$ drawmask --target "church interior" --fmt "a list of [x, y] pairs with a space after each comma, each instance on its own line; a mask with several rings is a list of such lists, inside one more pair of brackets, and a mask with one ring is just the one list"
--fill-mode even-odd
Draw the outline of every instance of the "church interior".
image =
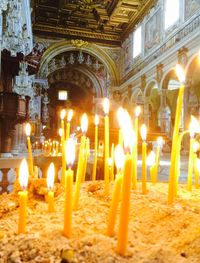
[[47, 263], [87, 262], [92, 263], [130, 262], [139, 263], [200, 263], [200, 178], [200, 0], [0, 0], [0, 263], [8, 262], [13, 263], [30, 262]]

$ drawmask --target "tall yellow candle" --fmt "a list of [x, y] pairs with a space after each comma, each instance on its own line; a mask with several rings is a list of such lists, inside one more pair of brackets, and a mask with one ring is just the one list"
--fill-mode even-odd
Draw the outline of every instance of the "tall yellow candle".
[[195, 166], [197, 174], [195, 175], [197, 176], [195, 182], [196, 180], [197, 186], [196, 188], [200, 187], [199, 186], [199, 180], [200, 166], [200, 160], [198, 157], [196, 160], [196, 168]]
[[114, 145], [112, 142], [111, 151], [111, 155], [109, 167], [110, 167], [110, 178], [113, 182], [114, 178]]
[[189, 127], [190, 133], [190, 148], [189, 155], [188, 170], [187, 187], [188, 191], [192, 191], [192, 179], [194, 168], [194, 141], [195, 143], [194, 134], [195, 136], [194, 130], [192, 126], [192, 121], [190, 124], [190, 129]]
[[200, 144], [199, 146], [199, 142], [195, 141], [193, 145], [194, 159], [193, 165], [194, 169], [193, 167], [194, 171], [194, 178], [195, 188], [198, 189], [199, 187], [199, 174], [197, 166], [197, 158], [198, 160], [197, 156], [197, 152], [199, 148]]
[[73, 203], [73, 209], [76, 210], [78, 209], [78, 204], [79, 200], [80, 190], [82, 178], [83, 169], [84, 161], [84, 152], [86, 140], [86, 136], [85, 135], [87, 131], [88, 127], [88, 119], [86, 114], [84, 113], [81, 119], [81, 129], [83, 134], [81, 138], [81, 140], [79, 152], [79, 157], [77, 170], [76, 177], [75, 191]]
[[67, 116], [67, 120], [66, 135], [66, 140], [68, 140], [70, 135], [70, 123], [73, 116], [73, 111], [74, 110], [70, 109]]
[[135, 115], [134, 126], [135, 136], [136, 136], [135, 140], [136, 140], [135, 144], [133, 148], [132, 154], [133, 158], [133, 170], [132, 183], [132, 187], [135, 191], [137, 188], [137, 168], [138, 152], [138, 119], [141, 112], [141, 110], [140, 106], [137, 106], [135, 110]]
[[66, 163], [65, 148], [65, 135], [64, 120], [66, 113], [67, 112], [63, 109], [60, 114], [61, 124], [61, 133], [60, 131], [61, 137], [62, 149], [61, 154], [62, 152], [62, 169], [61, 182], [64, 186], [65, 175]]
[[94, 157], [93, 166], [92, 177], [92, 181], [96, 180], [96, 175], [97, 163], [97, 159], [98, 143], [98, 129], [99, 121], [99, 117], [96, 113], [95, 118], [95, 134], [94, 149]]
[[129, 138], [124, 137], [125, 150], [126, 148], [127, 152], [127, 155], [126, 153], [124, 168], [123, 172], [122, 187], [122, 195], [120, 211], [119, 230], [118, 235], [117, 246], [117, 250], [120, 255], [125, 255], [127, 249], [128, 237], [128, 229], [129, 221], [130, 205], [131, 185], [131, 177], [133, 170], [132, 162], [132, 158], [130, 152], [130, 150], [132, 146], [128, 146], [125, 142], [125, 140], [128, 140]]
[[27, 123], [25, 129], [26, 134], [27, 138], [28, 155], [28, 156], [29, 172], [32, 177], [34, 176], [33, 160], [32, 154], [32, 150], [30, 138], [31, 132], [31, 127], [30, 123]]
[[84, 182], [86, 178], [87, 164], [90, 153], [90, 145], [89, 138], [86, 138], [85, 148], [84, 159], [83, 167], [82, 180]]
[[157, 142], [156, 154], [155, 158], [155, 162], [154, 175], [154, 179], [153, 183], [156, 183], [157, 182], [158, 170], [160, 157], [160, 153], [163, 142], [163, 141], [162, 137], [158, 137]]
[[64, 228], [63, 233], [67, 238], [71, 238], [72, 236], [72, 222], [73, 202], [73, 171], [71, 168], [73, 165], [75, 158], [75, 145], [73, 139], [70, 138], [66, 143], [66, 157], [68, 169], [65, 174], [65, 193], [64, 212]]
[[55, 172], [55, 168], [53, 163], [51, 161], [51, 163], [47, 171], [47, 180], [48, 194], [47, 198], [48, 204], [48, 212], [54, 212], [55, 208], [54, 210], [54, 193], [53, 189], [54, 185]]
[[142, 144], [142, 193], [145, 194], [147, 193], [147, 166], [146, 162], [147, 154], [147, 146], [146, 139], [147, 131], [146, 126], [144, 123], [141, 127], [141, 136], [143, 141]]
[[117, 145], [115, 149], [115, 163], [118, 171], [116, 176], [112, 193], [112, 197], [110, 206], [108, 218], [107, 233], [108, 236], [113, 236], [114, 234], [114, 230], [116, 219], [117, 210], [120, 198], [121, 189], [122, 177], [122, 169], [124, 165], [124, 153], [122, 147], [119, 145]]
[[109, 102], [108, 98], [105, 98], [104, 101], [103, 105], [104, 107], [104, 115], [105, 113], [104, 122], [104, 126], [105, 124], [104, 131], [104, 175], [105, 191], [105, 195], [108, 195], [109, 193], [110, 188], [109, 181], [109, 167], [108, 163], [109, 153], [109, 115], [108, 117], [109, 111]]
[[147, 164], [150, 168], [149, 167], [150, 174], [150, 178], [152, 183], [155, 183], [155, 159], [156, 157], [154, 151], [151, 151], [147, 158]]
[[[178, 95], [176, 111], [174, 128], [172, 142], [171, 158], [170, 167], [169, 180], [168, 199], [168, 204], [172, 204], [174, 201], [174, 200], [176, 193], [176, 173], [175, 175], [176, 170], [177, 150], [177, 144], [179, 133], [179, 129], [180, 125], [182, 108], [184, 91], [184, 86], [185, 85], [181, 84]], [[183, 83], [185, 82], [185, 75], [183, 70], [181, 66], [177, 64], [176, 68], [176, 72], [178, 76], [180, 82]]]
[[26, 189], [28, 184], [28, 175], [29, 177], [28, 167], [27, 163], [25, 159], [23, 159], [19, 170], [19, 182], [22, 189], [23, 190], [18, 193], [19, 195], [19, 215], [18, 230], [18, 234], [27, 232], [26, 231], [26, 221], [27, 207], [28, 193]]
[[121, 107], [119, 107], [117, 111], [117, 117], [119, 125], [118, 141], [118, 143], [122, 148], [123, 146], [123, 136], [122, 127], [123, 123], [124, 109]]

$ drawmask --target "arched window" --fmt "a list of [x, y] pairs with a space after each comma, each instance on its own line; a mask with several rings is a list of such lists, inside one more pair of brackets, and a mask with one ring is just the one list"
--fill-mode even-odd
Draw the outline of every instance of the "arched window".
[[135, 31], [133, 34], [133, 58], [135, 58], [141, 54], [142, 48], [142, 35], [141, 26], [139, 26]]
[[165, 21], [164, 25], [166, 31], [168, 29], [172, 26], [179, 20], [180, 16], [180, 0], [165, 0]]

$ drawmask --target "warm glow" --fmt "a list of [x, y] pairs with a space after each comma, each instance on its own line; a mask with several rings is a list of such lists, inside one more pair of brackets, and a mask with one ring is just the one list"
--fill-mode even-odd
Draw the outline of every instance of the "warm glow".
[[135, 110], [135, 116], [138, 117], [139, 117], [139, 116], [141, 112], [141, 107], [139, 106], [137, 106]]
[[130, 151], [131, 152], [136, 142], [136, 136], [134, 130], [130, 129], [123, 129], [124, 146], [125, 149], [129, 149]]
[[67, 142], [65, 144], [65, 150], [66, 158], [67, 166], [70, 167], [73, 165], [75, 158], [75, 143], [73, 139], [71, 138], [69, 138]]
[[25, 190], [27, 188], [28, 182], [29, 173], [28, 170], [28, 165], [26, 159], [23, 159], [20, 166], [19, 173], [19, 182], [22, 189]]
[[117, 120], [118, 118], [119, 127], [122, 128], [123, 123], [124, 109], [121, 107], [119, 107], [117, 111]]
[[186, 75], [184, 70], [182, 66], [178, 64], [177, 64], [175, 68], [176, 73], [179, 80], [179, 82], [184, 83], [185, 81], [185, 75]]
[[108, 166], [111, 167], [113, 163], [112, 158], [108, 158]]
[[119, 145], [118, 144], [115, 148], [114, 156], [115, 162], [115, 164], [117, 168], [117, 170], [122, 170], [122, 169], [124, 165], [124, 158], [125, 160], [124, 152], [121, 146]]
[[195, 141], [193, 145], [193, 151], [196, 153], [199, 149], [199, 142]]
[[164, 142], [162, 137], [160, 135], [157, 139], [157, 144], [162, 147], [163, 143]]
[[131, 130], [132, 128], [132, 120], [127, 110], [124, 110], [123, 113], [123, 118], [121, 123], [122, 127], [121, 127], [124, 131], [125, 129], [125, 133], [127, 130]]
[[197, 141], [195, 141], [193, 145], [193, 151], [196, 153], [198, 150], [200, 146], [199, 142]]
[[63, 120], [64, 120], [64, 119], [66, 115], [66, 111], [67, 110], [63, 109], [60, 114], [60, 119]]
[[199, 173], [200, 173], [200, 159], [198, 157], [196, 160], [196, 167]]
[[30, 123], [27, 123], [25, 127], [26, 136], [30, 136], [31, 132], [31, 127]]
[[59, 136], [62, 137], [62, 132], [63, 134], [62, 129], [63, 128], [59, 128], [59, 129], [58, 133], [59, 131]]
[[98, 126], [99, 124], [99, 117], [96, 113], [95, 117], [95, 121], [93, 122], [95, 122], [95, 126]]
[[108, 98], [104, 98], [103, 105], [104, 113], [107, 115], [109, 113], [109, 109], [110, 103]]
[[200, 124], [198, 120], [193, 116], [191, 116], [191, 121], [189, 126], [190, 136], [190, 137], [194, 137], [195, 133], [200, 133]]
[[141, 129], [140, 131], [142, 140], [145, 141], [147, 136], [147, 129], [145, 124], [142, 124]]
[[154, 151], [151, 151], [147, 158], [147, 165], [151, 166], [155, 165], [155, 156], [156, 158]]
[[70, 122], [73, 116], [73, 110], [71, 108], [68, 112], [67, 121]]
[[55, 172], [55, 168], [53, 162], [51, 162], [47, 171], [47, 185], [48, 189], [53, 189], [54, 183]]
[[82, 116], [81, 121], [81, 129], [82, 133], [86, 133], [88, 128], [88, 118], [86, 113], [85, 112]]

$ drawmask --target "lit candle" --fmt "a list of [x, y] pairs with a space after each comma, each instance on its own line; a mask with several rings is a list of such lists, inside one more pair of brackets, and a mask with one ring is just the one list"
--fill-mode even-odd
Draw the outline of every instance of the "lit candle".
[[147, 174], [146, 167], [146, 163], [147, 147], [146, 139], [147, 133], [147, 129], [145, 124], [144, 123], [141, 127], [141, 137], [143, 142], [142, 143], [142, 193], [145, 194], [147, 193], [146, 179], [147, 175], [146, 172]]
[[68, 169], [65, 174], [65, 193], [64, 212], [64, 229], [63, 233], [65, 237], [71, 238], [72, 234], [72, 221], [73, 201], [73, 171], [71, 168], [73, 165], [75, 158], [75, 144], [73, 139], [71, 138], [70, 137], [66, 143], [66, 157]]
[[96, 113], [95, 118], [95, 135], [94, 150], [94, 159], [93, 164], [92, 179], [93, 181], [96, 180], [96, 173], [97, 163], [97, 159], [98, 143], [98, 129], [99, 121], [99, 117]]
[[197, 128], [198, 130], [198, 121], [192, 116], [191, 115], [191, 120], [189, 128], [190, 134], [190, 148], [189, 155], [188, 170], [187, 187], [190, 192], [192, 189], [192, 177], [194, 169], [194, 144], [195, 140], [194, 137], [196, 130]]
[[47, 179], [48, 195], [48, 212], [54, 212], [54, 193], [53, 189], [54, 185], [55, 169], [54, 165], [51, 161], [51, 163], [47, 171]]
[[67, 121], [66, 136], [66, 140], [68, 140], [70, 135], [70, 123], [73, 116], [73, 111], [74, 110], [70, 109], [67, 116]]
[[119, 107], [117, 111], [117, 117], [119, 125], [119, 129], [118, 140], [118, 144], [122, 146], [120, 147], [123, 147], [123, 138], [122, 127], [123, 123], [124, 109], [121, 107]]
[[119, 228], [117, 246], [117, 250], [120, 255], [125, 255], [127, 249], [128, 237], [128, 229], [129, 221], [130, 205], [131, 185], [132, 178], [131, 177], [133, 170], [131, 151], [132, 147], [132, 142], [129, 141], [132, 140], [131, 135], [127, 136], [123, 135], [124, 141], [124, 145], [126, 152], [125, 162], [123, 171], [122, 188], [122, 194], [120, 212]]
[[[198, 157], [196, 160], [196, 167], [195, 167], [197, 171], [198, 174], [196, 180], [197, 184], [199, 180], [200, 166], [200, 160]], [[196, 188], [198, 188], [197, 186]], [[198, 184], [198, 186], [199, 186], [199, 185]]]
[[26, 134], [27, 138], [28, 154], [28, 160], [29, 168], [29, 172], [32, 178], [34, 175], [33, 160], [32, 154], [32, 150], [30, 138], [31, 131], [31, 127], [30, 123], [27, 123], [25, 129]]
[[151, 151], [147, 158], [147, 164], [150, 168], [149, 167], [150, 174], [150, 178], [152, 183], [155, 183], [155, 159], [156, 157], [154, 151]]
[[90, 145], [89, 138], [86, 138], [86, 141], [84, 153], [84, 159], [83, 168], [82, 179], [83, 183], [85, 180], [87, 168], [87, 164], [88, 158], [90, 154]]
[[113, 180], [114, 180], [114, 143], [112, 143], [111, 148], [111, 158], [108, 159], [111, 159], [109, 162], [110, 175], [110, 179]]
[[157, 181], [158, 171], [160, 156], [160, 151], [163, 144], [163, 139], [162, 137], [158, 137], [157, 140], [157, 146], [156, 150], [155, 163], [154, 174], [154, 178], [153, 183], [156, 183]]
[[197, 167], [197, 152], [199, 148], [199, 142], [195, 141], [193, 145], [194, 159], [194, 164], [193, 162], [194, 170], [194, 174], [195, 184], [195, 188], [198, 189], [199, 187], [199, 173]]
[[179, 129], [180, 125], [182, 108], [183, 100], [184, 90], [185, 74], [183, 68], [179, 65], [177, 65], [176, 68], [176, 72], [178, 76], [180, 82], [182, 83], [179, 89], [179, 93], [178, 95], [176, 111], [174, 128], [172, 142], [171, 158], [170, 167], [169, 181], [168, 198], [168, 203], [171, 204], [175, 201], [174, 200], [176, 193], [176, 173], [175, 175], [176, 169], [177, 149], [177, 145], [179, 133]]
[[104, 119], [105, 123], [104, 132], [104, 173], [105, 191], [105, 195], [108, 195], [109, 193], [110, 188], [109, 183], [109, 168], [108, 164], [109, 152], [109, 115], [108, 117], [109, 111], [109, 100], [108, 98], [104, 98], [104, 102], [103, 105], [105, 117]]
[[27, 189], [29, 173], [28, 171], [28, 167], [27, 163], [25, 159], [23, 159], [20, 166], [19, 173], [19, 182], [22, 189], [23, 190], [18, 193], [19, 195], [19, 217], [18, 230], [18, 234], [23, 233], [25, 233], [26, 225], [27, 204], [28, 194]]
[[65, 133], [64, 124], [64, 120], [66, 113], [67, 112], [63, 109], [60, 114], [61, 124], [61, 131], [62, 129], [61, 135], [62, 151], [61, 150], [62, 154], [62, 171], [61, 182], [64, 186], [65, 172], [66, 161], [65, 150]]
[[80, 190], [82, 178], [84, 161], [84, 152], [86, 140], [86, 135], [85, 135], [87, 131], [88, 127], [88, 118], [86, 114], [84, 113], [81, 119], [81, 129], [83, 134], [81, 137], [81, 141], [79, 151], [79, 155], [77, 171], [76, 176], [75, 192], [74, 196], [73, 209], [76, 210], [78, 209], [78, 204], [79, 200]]
[[115, 164], [117, 168], [117, 172], [116, 176], [112, 193], [112, 197], [110, 206], [108, 218], [107, 233], [109, 236], [113, 236], [114, 234], [114, 230], [116, 219], [117, 210], [120, 198], [121, 187], [122, 179], [122, 171], [124, 164], [124, 153], [122, 148], [121, 145], [117, 145], [115, 149]]

